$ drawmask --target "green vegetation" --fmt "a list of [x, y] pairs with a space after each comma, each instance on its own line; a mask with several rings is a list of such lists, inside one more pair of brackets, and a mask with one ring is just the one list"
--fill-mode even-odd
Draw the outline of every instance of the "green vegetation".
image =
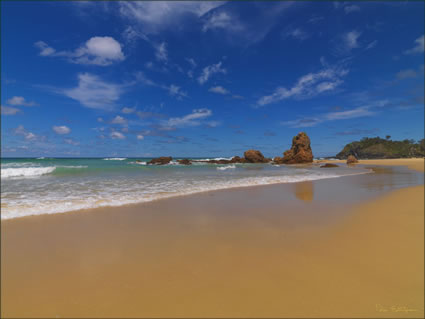
[[392, 158], [400, 158], [423, 157], [425, 156], [425, 138], [417, 142], [413, 140], [394, 141], [390, 140], [391, 136], [387, 135], [385, 140], [379, 137], [371, 138], [364, 137], [359, 141], [352, 142], [346, 145], [341, 152], [340, 152], [335, 156], [339, 159], [346, 159], [349, 155], [353, 155], [360, 159]]

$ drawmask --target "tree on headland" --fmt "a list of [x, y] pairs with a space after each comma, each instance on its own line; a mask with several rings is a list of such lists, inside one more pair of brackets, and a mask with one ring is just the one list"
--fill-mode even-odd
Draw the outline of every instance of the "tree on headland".
[[416, 142], [412, 139], [406, 139], [402, 141], [396, 141], [390, 140], [391, 136], [387, 135], [385, 140], [379, 137], [369, 138], [365, 137], [358, 141], [347, 144], [342, 151], [335, 156], [340, 159], [345, 159], [350, 155], [355, 155], [358, 159], [377, 158], [398, 158], [421, 157], [425, 156], [425, 143], [424, 139]]

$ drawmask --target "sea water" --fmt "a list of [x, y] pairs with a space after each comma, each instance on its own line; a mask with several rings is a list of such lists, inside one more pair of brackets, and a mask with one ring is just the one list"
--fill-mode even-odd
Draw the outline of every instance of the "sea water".
[[324, 169], [317, 164], [309, 165], [236, 164], [222, 165], [203, 163], [197, 163], [187, 166], [178, 164], [175, 160], [166, 166], [146, 165], [150, 158], [46, 158], [2, 158], [1, 163], [1, 219], [8, 219], [32, 215], [59, 213], [105, 206], [116, 206], [137, 203], [213, 190], [280, 183], [289, 183], [339, 177], [348, 175], [369, 173], [370, 170], [362, 168], [349, 168], [344, 165], [338, 168]]

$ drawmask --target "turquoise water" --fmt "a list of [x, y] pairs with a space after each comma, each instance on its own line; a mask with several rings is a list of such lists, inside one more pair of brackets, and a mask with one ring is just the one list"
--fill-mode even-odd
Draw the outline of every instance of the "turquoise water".
[[221, 165], [202, 163], [196, 163], [190, 166], [180, 165], [174, 160], [169, 165], [159, 166], [145, 165], [149, 158], [9, 158], [1, 160], [1, 219], [7, 219], [40, 214], [61, 213], [81, 209], [108, 206], [118, 206], [126, 204], [144, 202], [164, 198], [221, 189], [278, 183], [287, 183], [328, 178], [334, 178], [349, 175], [371, 172], [365, 169], [344, 167], [333, 169], [320, 169], [318, 165], [294, 166], [263, 164], [243, 164]]

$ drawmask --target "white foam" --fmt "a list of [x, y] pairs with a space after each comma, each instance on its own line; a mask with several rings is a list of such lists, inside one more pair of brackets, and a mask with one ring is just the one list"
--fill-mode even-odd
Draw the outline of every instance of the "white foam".
[[120, 161], [128, 159], [126, 158], [105, 158], [102, 160], [117, 160]]
[[34, 177], [52, 173], [56, 168], [57, 167], [53, 166], [51, 167], [36, 167], [14, 168], [9, 168], [1, 169], [1, 177], [2, 179], [6, 178], [17, 177]]
[[147, 162], [130, 162], [127, 164], [132, 164], [143, 165], [147, 165]]
[[141, 180], [111, 180], [104, 184], [96, 184], [95, 189], [86, 188], [91, 182], [57, 185], [55, 191], [50, 191], [44, 199], [37, 198], [36, 205], [33, 196], [14, 198], [14, 195], [6, 201], [10, 194], [2, 191], [2, 204], [7, 204], [2, 207], [1, 219], [9, 219], [33, 215], [61, 213], [78, 210], [109, 206], [119, 206], [144, 202], [216, 190], [259, 185], [266, 185], [284, 183], [290, 183], [340, 177], [344, 176], [370, 173], [370, 170], [356, 170], [338, 175], [327, 171], [293, 175], [269, 176], [255, 176], [240, 178], [228, 178], [214, 181], [208, 180], [189, 181], [184, 179], [151, 180], [141, 184]]
[[218, 167], [215, 169], [220, 170], [234, 169], [237, 167], [234, 165], [229, 165], [227, 166]]

